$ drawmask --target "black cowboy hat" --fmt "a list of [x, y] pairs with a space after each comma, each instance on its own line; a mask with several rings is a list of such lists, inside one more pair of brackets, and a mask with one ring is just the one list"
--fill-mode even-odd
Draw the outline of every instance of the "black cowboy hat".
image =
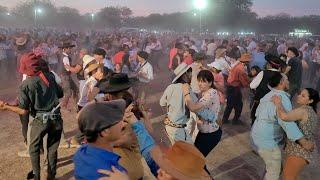
[[76, 46], [69, 42], [64, 42], [57, 48], [63, 48], [61, 49], [66, 48], [71, 48]]
[[284, 66], [285, 64], [285, 62], [284, 61], [280, 59], [280, 57], [273, 54], [268, 54], [266, 55], [265, 56], [265, 60], [274, 68], [279, 69], [279, 68]]
[[132, 87], [135, 82], [137, 82], [137, 79], [133, 78], [127, 78], [129, 77], [125, 74], [121, 73], [116, 73], [118, 74], [113, 74], [110, 78], [108, 82], [101, 83], [99, 87], [101, 93], [113, 93], [118, 92], [129, 89], [131, 87]]

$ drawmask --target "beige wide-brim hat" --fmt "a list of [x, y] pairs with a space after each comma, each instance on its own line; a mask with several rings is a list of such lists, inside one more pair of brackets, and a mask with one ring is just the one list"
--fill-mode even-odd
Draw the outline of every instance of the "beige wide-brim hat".
[[185, 73], [191, 68], [191, 66], [186, 64], [187, 63], [182, 63], [174, 70], [174, 74], [177, 76], [173, 79], [172, 83], [174, 83]]
[[91, 62], [95, 60], [95, 58], [89, 55], [85, 55], [83, 58], [83, 67], [87, 67], [87, 65]]
[[25, 45], [27, 41], [27, 38], [25, 37], [20, 37], [16, 38], [16, 42], [15, 40], [16, 45], [21, 46]]
[[225, 48], [218, 48], [215, 52], [216, 57], [221, 57], [223, 54], [224, 53], [227, 51]]

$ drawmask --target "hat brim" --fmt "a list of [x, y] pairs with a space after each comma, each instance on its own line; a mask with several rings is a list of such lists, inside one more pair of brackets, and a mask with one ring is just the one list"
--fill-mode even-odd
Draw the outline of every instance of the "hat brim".
[[172, 81], [172, 83], [174, 83], [185, 73], [191, 68], [191, 65], [188, 65], [188, 67], [186, 69], [182, 71], [177, 75], [176, 76]]
[[27, 39], [23, 40], [25, 41], [19, 42], [16, 41], [16, 45], [21, 46], [25, 45], [27, 43]]
[[103, 84], [99, 87], [100, 91], [101, 92], [105, 94], [108, 93], [113, 93], [123, 91], [128, 89], [132, 87], [138, 80], [134, 78], [129, 78], [129, 82], [124, 84], [114, 85], [110, 85], [109, 82], [107, 82]]
[[155, 157], [156, 155], [155, 159], [154, 159], [161, 169], [172, 176], [177, 179], [190, 180], [204, 180], [211, 179], [210, 175], [203, 169], [199, 175], [195, 176], [188, 176], [186, 175], [178, 169], [175, 166], [166, 156], [168, 149], [167, 147], [162, 147], [155, 149], [152, 153]]
[[59, 46], [57, 47], [62, 49], [63, 48], [72, 48], [76, 46], [74, 45], [70, 45], [68, 46]]

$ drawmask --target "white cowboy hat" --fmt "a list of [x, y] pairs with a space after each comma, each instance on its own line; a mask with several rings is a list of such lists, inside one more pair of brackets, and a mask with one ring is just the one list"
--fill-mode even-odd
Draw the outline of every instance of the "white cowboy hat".
[[206, 65], [209, 67], [214, 68], [220, 71], [222, 70], [222, 67], [220, 63], [215, 61], [216, 62], [213, 62], [209, 64]]
[[177, 76], [173, 79], [172, 83], [174, 83], [185, 73], [191, 68], [191, 66], [186, 64], [187, 63], [182, 63], [174, 70], [174, 74]]

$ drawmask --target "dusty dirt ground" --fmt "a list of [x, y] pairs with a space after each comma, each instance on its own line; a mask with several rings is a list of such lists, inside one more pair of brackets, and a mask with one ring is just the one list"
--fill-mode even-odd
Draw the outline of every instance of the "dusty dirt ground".
[[[250, 144], [249, 135], [250, 127], [249, 110], [247, 101], [245, 101], [241, 120], [245, 121], [245, 125], [236, 126], [234, 125], [227, 125], [223, 126], [223, 139], [213, 151], [208, 155], [207, 160], [208, 169], [216, 179], [227, 180], [261, 180], [264, 174], [264, 164], [260, 157], [253, 153]], [[14, 180], [25, 179], [26, 175], [31, 169], [31, 164], [29, 158], [21, 158], [17, 156], [17, 152], [25, 149], [21, 132], [21, 126], [20, 121], [17, 115], [9, 112], [0, 112], [0, 180]], [[152, 121], [155, 130], [154, 137], [158, 143], [162, 140], [167, 141], [163, 128], [163, 126], [160, 122], [163, 114], [161, 109], [158, 104], [158, 101], [161, 96], [163, 91], [169, 83], [169, 79], [170, 73], [165, 70], [161, 73], [156, 75], [151, 88], [148, 89], [149, 96], [147, 101], [153, 112], [153, 117]], [[57, 179], [73, 179], [73, 166], [72, 157], [76, 149], [59, 149], [58, 155], [59, 157], [57, 175]], [[77, 125], [75, 117], [75, 112], [62, 111], [64, 122], [64, 129], [67, 138], [75, 134], [77, 130]], [[10, 84], [0, 84], [0, 100], [13, 100], [15, 96], [17, 87], [17, 83], [11, 82]], [[303, 171], [301, 179], [306, 180], [313, 180], [320, 179], [320, 167], [308, 167]], [[320, 131], [319, 130], [317, 136], [318, 150], [320, 150]], [[44, 178], [45, 171], [42, 167], [42, 174]], [[162, 69], [166, 69], [164, 66]]]

